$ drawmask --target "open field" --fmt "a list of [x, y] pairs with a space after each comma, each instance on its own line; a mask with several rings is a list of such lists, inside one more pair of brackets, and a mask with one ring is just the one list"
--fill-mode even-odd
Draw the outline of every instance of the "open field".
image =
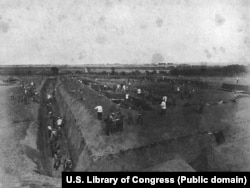
[[[194, 77], [176, 77], [170, 76], [162, 78], [161, 76], [146, 78], [117, 77], [112, 79], [96, 75], [84, 75], [72, 74], [70, 75], [46, 76], [1, 76], [2, 123], [1, 130], [1, 158], [4, 159], [1, 168], [2, 177], [16, 179], [11, 187], [23, 187], [33, 184], [41, 187], [45, 186], [45, 182], [52, 187], [60, 187], [60, 172], [64, 170], [63, 163], [64, 159], [71, 158], [73, 165], [72, 171], [187, 171], [250, 171], [249, 160], [249, 105], [249, 94], [242, 92], [222, 90], [223, 83], [234, 84], [235, 78], [229, 77], [225, 78], [213, 77], [208, 78]], [[55, 89], [55, 100], [52, 104], [53, 117], [63, 116], [64, 124], [62, 131], [62, 137], [58, 139], [57, 143], [60, 147], [62, 157], [61, 164], [58, 169], [54, 169], [54, 160], [51, 149], [47, 127], [51, 121], [47, 105], [47, 94]], [[95, 106], [103, 105], [103, 118], [119, 110], [123, 116], [123, 130], [119, 132], [113, 132], [107, 136], [107, 125], [104, 121], [97, 120]], [[22, 85], [29, 87], [32, 81], [35, 86], [35, 91], [39, 93], [39, 100], [34, 100], [32, 93], [24, 97]], [[163, 96], [168, 96], [167, 109], [164, 116], [160, 115], [160, 104]], [[140, 107], [142, 109], [143, 123], [136, 123]], [[127, 85], [130, 81], [130, 86], [128, 90], [116, 89], [117, 85]], [[131, 106], [133, 122], [129, 124], [128, 110]], [[137, 95], [137, 88], [142, 89], [143, 95]], [[240, 83], [247, 85], [247, 81], [242, 78]], [[129, 94], [130, 100], [125, 100], [125, 94]], [[13, 82], [5, 81], [11, 78], [16, 78]], [[21, 176], [20, 172], [26, 172], [26, 176]], [[2, 180], [0, 184], [5, 185], [7, 181]], [[10, 158], [6, 157], [11, 153], [15, 154]], [[177, 87], [181, 88], [181, 93], [177, 91]], [[236, 93], [237, 99], [233, 101]]]

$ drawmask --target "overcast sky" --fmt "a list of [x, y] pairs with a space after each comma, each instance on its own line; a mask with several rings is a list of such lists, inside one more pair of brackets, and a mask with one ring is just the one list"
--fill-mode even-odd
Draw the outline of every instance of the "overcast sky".
[[214, 63], [243, 63], [250, 62], [250, 0], [244, 0], [121, 0], [0, 0], [0, 64], [79, 64], [102, 63], [128, 63], [132, 64], [165, 62], [184, 63], [199, 63], [203, 62]]

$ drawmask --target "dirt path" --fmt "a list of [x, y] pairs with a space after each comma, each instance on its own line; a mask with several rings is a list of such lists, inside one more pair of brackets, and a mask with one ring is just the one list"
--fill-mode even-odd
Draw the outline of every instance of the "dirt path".
[[36, 187], [40, 188], [45, 187], [60, 187], [60, 179], [53, 178], [39, 174], [39, 159], [38, 161], [40, 155], [36, 145], [36, 137], [37, 133], [36, 126], [37, 128], [36, 110], [34, 110], [38, 108], [38, 104], [30, 103], [29, 105], [25, 105], [22, 103], [18, 103], [17, 100], [10, 100], [9, 94], [10, 90], [15, 91], [15, 92], [19, 90], [18, 86], [0, 86], [0, 188], [25, 188]]
[[16, 174], [14, 169], [12, 168], [16, 165], [21, 162], [17, 155], [17, 150], [16, 145], [17, 145], [14, 135], [15, 134], [13, 129], [11, 127], [11, 123], [9, 118], [8, 120], [7, 108], [8, 102], [7, 95], [7, 91], [10, 86], [0, 86], [0, 139], [0, 188], [11, 187], [18, 187], [19, 183], [18, 178], [14, 175]]

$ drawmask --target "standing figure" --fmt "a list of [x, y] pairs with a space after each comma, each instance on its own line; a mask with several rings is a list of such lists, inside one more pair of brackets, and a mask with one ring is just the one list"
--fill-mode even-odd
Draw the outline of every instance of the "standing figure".
[[160, 113], [162, 116], [166, 114], [166, 102], [164, 101], [162, 101], [160, 107], [161, 105], [161, 113]]
[[112, 124], [111, 120], [112, 122], [111, 117], [112, 119], [111, 115], [109, 115], [104, 119], [105, 125], [105, 131], [107, 136], [109, 136], [111, 132], [111, 122]]
[[137, 95], [140, 96], [141, 94], [141, 89], [139, 87], [137, 90]]
[[61, 164], [61, 160], [62, 156], [60, 150], [56, 150], [58, 151], [54, 154], [54, 166], [55, 170], [59, 170], [57, 169], [59, 168]]
[[64, 162], [63, 168], [64, 166], [64, 171], [68, 172], [72, 170], [73, 165], [72, 160], [68, 158], [68, 160], [67, 158]]
[[102, 120], [103, 108], [99, 103], [95, 108], [96, 111], [97, 109], [97, 118], [98, 120]]
[[125, 95], [125, 99], [128, 100], [129, 100], [129, 94], [127, 92]]
[[129, 107], [127, 115], [128, 121], [129, 126], [130, 125], [134, 123], [134, 120], [133, 119], [131, 107]]
[[143, 119], [142, 108], [140, 108], [138, 112], [137, 123], [138, 124], [142, 125], [143, 123]]

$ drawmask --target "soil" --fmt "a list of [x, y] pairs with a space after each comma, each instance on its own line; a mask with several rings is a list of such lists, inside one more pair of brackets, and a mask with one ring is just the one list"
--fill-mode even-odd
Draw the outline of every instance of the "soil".
[[[249, 124], [250, 98], [247, 96], [238, 99], [236, 103], [228, 103], [217, 105], [207, 105], [202, 114], [196, 113], [193, 106], [183, 106], [184, 103], [196, 103], [197, 99], [201, 98], [208, 103], [224, 98], [228, 100], [232, 97], [232, 93], [215, 89], [197, 89], [197, 95], [195, 99], [189, 100], [177, 100], [177, 107], [168, 107], [166, 117], [160, 117], [156, 114], [149, 111], [145, 111], [145, 124], [141, 125], [128, 125], [125, 118], [124, 132], [108, 136], [102, 131], [102, 122], [97, 123], [96, 114], [93, 108], [100, 102], [108, 108], [114, 104], [110, 101], [93, 90], [89, 90], [89, 86], [84, 86], [86, 91], [79, 95], [69, 92], [74, 88], [79, 89], [79, 83], [75, 84], [63, 82], [65, 89], [69, 97], [77, 101], [86, 111], [86, 116], [91, 120], [89, 125], [82, 125], [81, 130], [87, 145], [96, 156], [109, 156], [109, 154], [117, 154], [113, 164], [98, 163], [98, 169], [102, 171], [106, 169], [110, 164], [114, 170], [119, 163], [129, 164], [124, 160], [120, 160], [125, 153], [138, 154], [130, 164], [133, 165], [144, 162], [149, 165], [147, 168], [138, 170], [170, 171], [169, 169], [187, 170], [206, 171], [250, 171], [250, 151], [249, 142], [250, 133]], [[39, 92], [45, 83], [45, 86], [41, 93], [42, 99], [42, 106], [29, 100], [28, 105], [15, 99], [21, 94], [21, 89], [19, 83], [7, 84], [0, 84], [0, 184], [0, 188], [31, 187], [61, 187], [61, 183], [60, 174], [62, 170], [62, 166], [57, 170], [53, 170], [53, 160], [48, 145], [47, 130], [47, 126], [49, 119], [45, 106], [44, 100], [46, 87], [55, 87], [55, 81], [51, 81], [46, 84], [41, 78], [35, 77], [22, 77], [19, 79], [27, 83], [34, 81]], [[157, 151], [159, 156], [154, 158], [156, 161], [150, 160], [150, 155], [147, 161], [139, 161], [141, 151], [146, 151], [150, 154], [154, 153], [154, 144], [160, 143], [159, 149], [166, 146], [162, 143], [169, 142], [170, 146], [165, 150], [171, 153], [169, 158], [164, 155], [160, 156], [161, 150]], [[68, 138], [63, 137], [61, 141], [63, 156], [70, 156]], [[61, 115], [58, 103], [53, 103], [53, 110], [56, 116]], [[222, 80], [216, 78], [216, 81], [233, 83], [234, 79]], [[12, 91], [16, 98], [13, 100], [9, 97]], [[116, 84], [118, 80], [112, 80], [111, 85]], [[112, 110], [108, 109], [105, 113], [107, 114]], [[126, 113], [126, 109], [122, 109], [122, 113]], [[136, 116], [136, 111], [134, 110], [132, 115]], [[146, 84], [147, 87], [152, 87]]]
[[[0, 86], [0, 122], [1, 120], [0, 129], [0, 176], [0, 188], [15, 188], [30, 187], [34, 186], [39, 187], [61, 187], [60, 185], [61, 181], [59, 179], [46, 176], [40, 174], [39, 170], [40, 162], [40, 153], [37, 147], [37, 131], [38, 127], [37, 120], [38, 109], [39, 105], [31, 102], [25, 106], [24, 103], [19, 103], [17, 99], [11, 101], [9, 93], [11, 92], [15, 93], [16, 98], [20, 93], [20, 85], [15, 85], [4, 86]], [[41, 83], [40, 80], [37, 84]]]

